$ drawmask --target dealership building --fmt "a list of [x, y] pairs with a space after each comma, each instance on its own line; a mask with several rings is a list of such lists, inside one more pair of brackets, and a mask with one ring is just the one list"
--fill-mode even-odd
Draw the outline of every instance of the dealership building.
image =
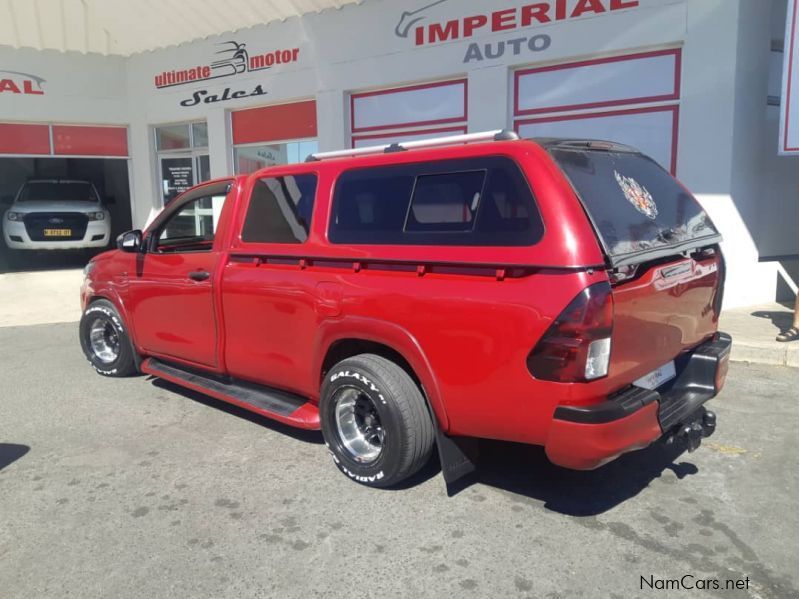
[[220, 0], [202, 8], [178, 1], [148, 4], [148, 15], [137, 2], [0, 0], [0, 196], [10, 196], [29, 178], [89, 179], [109, 203], [115, 232], [144, 225], [164, 204], [193, 184], [234, 173], [249, 173], [268, 165], [301, 161], [312, 152], [506, 128], [526, 137], [560, 136], [608, 139], [639, 147], [673, 173], [696, 194], [723, 234], [728, 262], [727, 307], [750, 305], [789, 297], [799, 279], [799, 160], [781, 139], [779, 118], [786, 105], [782, 73], [793, 8], [787, 0], [391, 0], [272, 1]]

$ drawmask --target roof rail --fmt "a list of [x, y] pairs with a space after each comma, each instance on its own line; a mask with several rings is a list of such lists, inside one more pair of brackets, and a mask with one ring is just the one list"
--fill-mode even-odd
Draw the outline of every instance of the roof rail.
[[311, 162], [338, 158], [363, 156], [404, 151], [415, 149], [429, 148], [477, 142], [518, 140], [519, 136], [514, 132], [506, 130], [496, 130], [485, 132], [448, 136], [422, 140], [343, 150], [315, 153], [308, 156], [305, 162]]

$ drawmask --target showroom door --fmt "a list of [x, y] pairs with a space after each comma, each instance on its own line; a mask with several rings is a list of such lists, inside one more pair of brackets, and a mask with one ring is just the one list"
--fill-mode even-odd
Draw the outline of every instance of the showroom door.
[[179, 195], [187, 190], [194, 185], [195, 174], [194, 173], [194, 161], [191, 155], [172, 156], [160, 158], [161, 183], [163, 204], [166, 205]]
[[161, 188], [163, 204], [166, 205], [179, 195], [195, 185], [210, 180], [210, 162], [208, 154], [172, 154], [160, 158]]
[[158, 161], [159, 186], [163, 205], [167, 205], [179, 195], [195, 185], [210, 180], [210, 161], [208, 151], [207, 125], [203, 122], [197, 122], [160, 126], [155, 128], [155, 138]]

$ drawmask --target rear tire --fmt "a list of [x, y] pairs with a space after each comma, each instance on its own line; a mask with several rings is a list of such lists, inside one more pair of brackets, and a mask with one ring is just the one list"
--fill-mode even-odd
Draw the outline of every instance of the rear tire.
[[91, 303], [83, 314], [79, 326], [79, 332], [81, 347], [86, 357], [98, 373], [104, 376], [115, 377], [126, 377], [137, 373], [136, 357], [133, 345], [121, 318], [116, 308], [110, 301], [101, 299]]
[[435, 437], [435, 426], [419, 387], [404, 369], [389, 360], [375, 354], [363, 354], [338, 362], [325, 376], [321, 391], [320, 408], [321, 427], [326, 444], [338, 468], [351, 479], [367, 486], [383, 488], [393, 486], [417, 473], [430, 459]]

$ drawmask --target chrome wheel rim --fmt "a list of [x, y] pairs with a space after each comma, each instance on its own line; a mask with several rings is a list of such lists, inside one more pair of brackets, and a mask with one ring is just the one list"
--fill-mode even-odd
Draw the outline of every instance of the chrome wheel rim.
[[110, 321], [103, 319], [97, 319], [92, 323], [89, 334], [90, 338], [90, 343], [92, 351], [97, 358], [105, 364], [113, 362], [118, 358], [120, 345], [119, 340], [119, 336], [115, 328]]
[[375, 405], [369, 397], [362, 391], [354, 387], [344, 387], [335, 394], [335, 415], [338, 434], [343, 446], [355, 461], [367, 464], [376, 461], [381, 454], [385, 441], [385, 433]]

